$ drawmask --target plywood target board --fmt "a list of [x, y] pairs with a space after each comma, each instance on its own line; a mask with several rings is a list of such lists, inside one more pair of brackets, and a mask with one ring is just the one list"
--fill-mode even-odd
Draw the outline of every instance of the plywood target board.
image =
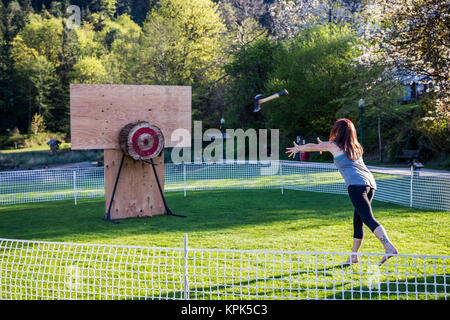
[[191, 86], [123, 85], [70, 84], [70, 93], [71, 146], [72, 150], [91, 149], [120, 149], [118, 137], [121, 129], [131, 122], [140, 121], [146, 121], [160, 128], [165, 138], [165, 147], [172, 147], [176, 145], [180, 147], [190, 147], [191, 139], [187, 135], [181, 144], [171, 140], [172, 133], [178, 129], [186, 129], [179, 132], [191, 132]]

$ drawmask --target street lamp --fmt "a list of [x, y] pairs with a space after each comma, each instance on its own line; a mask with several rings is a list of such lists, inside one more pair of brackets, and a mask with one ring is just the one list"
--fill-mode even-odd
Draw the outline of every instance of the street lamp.
[[360, 112], [360, 134], [361, 146], [363, 146], [363, 116], [364, 100], [361, 98], [358, 103], [359, 108]]
[[225, 158], [225, 119], [223, 118], [221, 118], [220, 122], [221, 124], [220, 128], [221, 128], [222, 134], [222, 138], [223, 154], [223, 161]]

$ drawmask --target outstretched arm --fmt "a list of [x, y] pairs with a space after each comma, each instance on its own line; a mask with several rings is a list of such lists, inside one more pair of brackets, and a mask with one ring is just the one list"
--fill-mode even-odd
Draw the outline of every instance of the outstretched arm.
[[329, 142], [322, 142], [318, 137], [317, 139], [318, 143], [316, 144], [310, 143], [303, 145], [297, 145], [294, 141], [294, 147], [288, 148], [286, 148], [286, 153], [290, 153], [288, 157], [294, 156], [297, 152], [302, 151], [312, 152], [317, 151], [322, 153], [324, 151], [329, 151], [331, 147], [331, 143]]

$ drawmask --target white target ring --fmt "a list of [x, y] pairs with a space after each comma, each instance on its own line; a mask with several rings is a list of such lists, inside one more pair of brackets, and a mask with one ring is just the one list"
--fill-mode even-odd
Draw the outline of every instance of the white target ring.
[[139, 122], [131, 123], [125, 126], [121, 131], [119, 137], [121, 149], [127, 155], [136, 160], [148, 160], [158, 156], [164, 147], [164, 136], [159, 128], [144, 121]]

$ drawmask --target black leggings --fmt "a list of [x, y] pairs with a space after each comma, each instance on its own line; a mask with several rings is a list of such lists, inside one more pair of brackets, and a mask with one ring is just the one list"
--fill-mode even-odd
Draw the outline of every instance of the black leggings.
[[371, 205], [371, 202], [374, 196], [375, 190], [369, 186], [349, 185], [348, 190], [349, 196], [354, 207], [355, 208], [354, 213], [353, 221], [354, 229], [354, 238], [363, 239], [363, 223], [367, 225], [372, 232], [381, 224], [374, 218]]

